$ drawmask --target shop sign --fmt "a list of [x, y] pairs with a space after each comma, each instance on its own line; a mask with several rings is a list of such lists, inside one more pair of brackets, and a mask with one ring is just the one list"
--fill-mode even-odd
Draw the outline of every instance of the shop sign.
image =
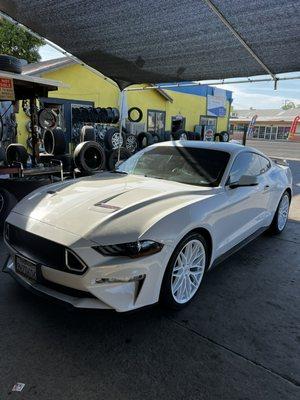
[[207, 116], [224, 117], [226, 114], [226, 97], [224, 96], [217, 95], [211, 96], [213, 95], [207, 95]]
[[10, 101], [14, 101], [15, 100], [15, 96], [14, 89], [13, 79], [9, 78], [4, 78], [0, 77], [0, 100]]

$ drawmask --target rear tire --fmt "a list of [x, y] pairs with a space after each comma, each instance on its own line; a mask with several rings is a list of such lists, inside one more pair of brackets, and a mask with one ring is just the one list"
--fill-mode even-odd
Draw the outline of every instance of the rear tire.
[[207, 242], [201, 234], [197, 233], [190, 233], [184, 237], [174, 250], [166, 269], [162, 283], [160, 295], [160, 302], [165, 306], [172, 309], [180, 309], [184, 307], [193, 300], [199, 289], [203, 277], [209, 262], [209, 254]]
[[282, 196], [279, 203], [275, 214], [272, 222], [268, 230], [269, 234], [278, 234], [282, 233], [286, 226], [287, 220], [288, 220], [288, 216], [290, 204], [291, 199], [289, 194], [288, 191], [285, 191]]

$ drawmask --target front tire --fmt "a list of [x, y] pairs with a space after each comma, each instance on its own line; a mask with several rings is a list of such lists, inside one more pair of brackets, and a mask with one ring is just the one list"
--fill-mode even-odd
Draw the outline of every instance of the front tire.
[[285, 191], [282, 196], [281, 198], [275, 214], [271, 226], [270, 224], [269, 233], [274, 234], [280, 234], [284, 229], [286, 225], [288, 218], [289, 209], [290, 205], [290, 197], [289, 192]]
[[198, 291], [203, 277], [208, 265], [209, 256], [207, 244], [203, 236], [197, 233], [192, 233], [185, 236], [177, 246], [171, 257], [165, 272], [162, 284], [160, 296], [160, 302], [168, 308], [177, 309], [181, 309], [192, 301]]

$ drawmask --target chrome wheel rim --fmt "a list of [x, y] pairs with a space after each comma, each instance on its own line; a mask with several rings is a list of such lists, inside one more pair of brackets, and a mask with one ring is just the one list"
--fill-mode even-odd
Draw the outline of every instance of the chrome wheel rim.
[[135, 138], [136, 137], [133, 137], [129, 136], [126, 140], [126, 147], [129, 151], [134, 152], [136, 150], [137, 146], [137, 142]]
[[277, 222], [278, 224], [278, 228], [280, 231], [283, 230], [286, 224], [288, 218], [289, 206], [289, 197], [286, 193], [282, 198], [279, 205], [278, 210], [278, 218]]
[[206, 258], [205, 249], [201, 241], [195, 239], [188, 242], [181, 250], [177, 257], [173, 267], [171, 279], [171, 287], [172, 295], [175, 301], [180, 304], [183, 304], [189, 301], [195, 294], [199, 287], [204, 274]]
[[117, 149], [117, 148], [122, 146], [123, 144], [123, 139], [122, 134], [121, 136], [119, 132], [117, 132], [113, 134], [112, 137], [111, 142], [112, 140], [112, 145], [113, 149]]
[[4, 198], [2, 194], [0, 192], [0, 214], [4, 208]]

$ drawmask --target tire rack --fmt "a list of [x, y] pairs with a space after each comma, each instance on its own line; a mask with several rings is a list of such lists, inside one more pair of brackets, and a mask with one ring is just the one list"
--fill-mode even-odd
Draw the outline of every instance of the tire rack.
[[[32, 135], [33, 151], [33, 158], [32, 162], [33, 168], [26, 169], [21, 163], [15, 162], [8, 166], [0, 166], [0, 191], [7, 192], [12, 195], [15, 200], [19, 201], [28, 194], [39, 187], [46, 185], [54, 181], [55, 177], [60, 180], [64, 180], [64, 175], [63, 166], [61, 160], [52, 160], [52, 164], [48, 167], [39, 167], [36, 162], [38, 157], [38, 139], [37, 132], [35, 127], [37, 122], [36, 103], [36, 99], [42, 97], [48, 97], [48, 92], [56, 90], [60, 87], [67, 87], [60, 82], [31, 76], [3, 71], [0, 71], [0, 77], [11, 79], [13, 80], [15, 97], [15, 101], [25, 100], [29, 99], [30, 103], [31, 117], [31, 123], [33, 127]], [[1, 209], [0, 230], [0, 236], [2, 233], [2, 226], [6, 217], [11, 210], [5, 203]], [[2, 101], [10, 101], [12, 100], [2, 98]]]

